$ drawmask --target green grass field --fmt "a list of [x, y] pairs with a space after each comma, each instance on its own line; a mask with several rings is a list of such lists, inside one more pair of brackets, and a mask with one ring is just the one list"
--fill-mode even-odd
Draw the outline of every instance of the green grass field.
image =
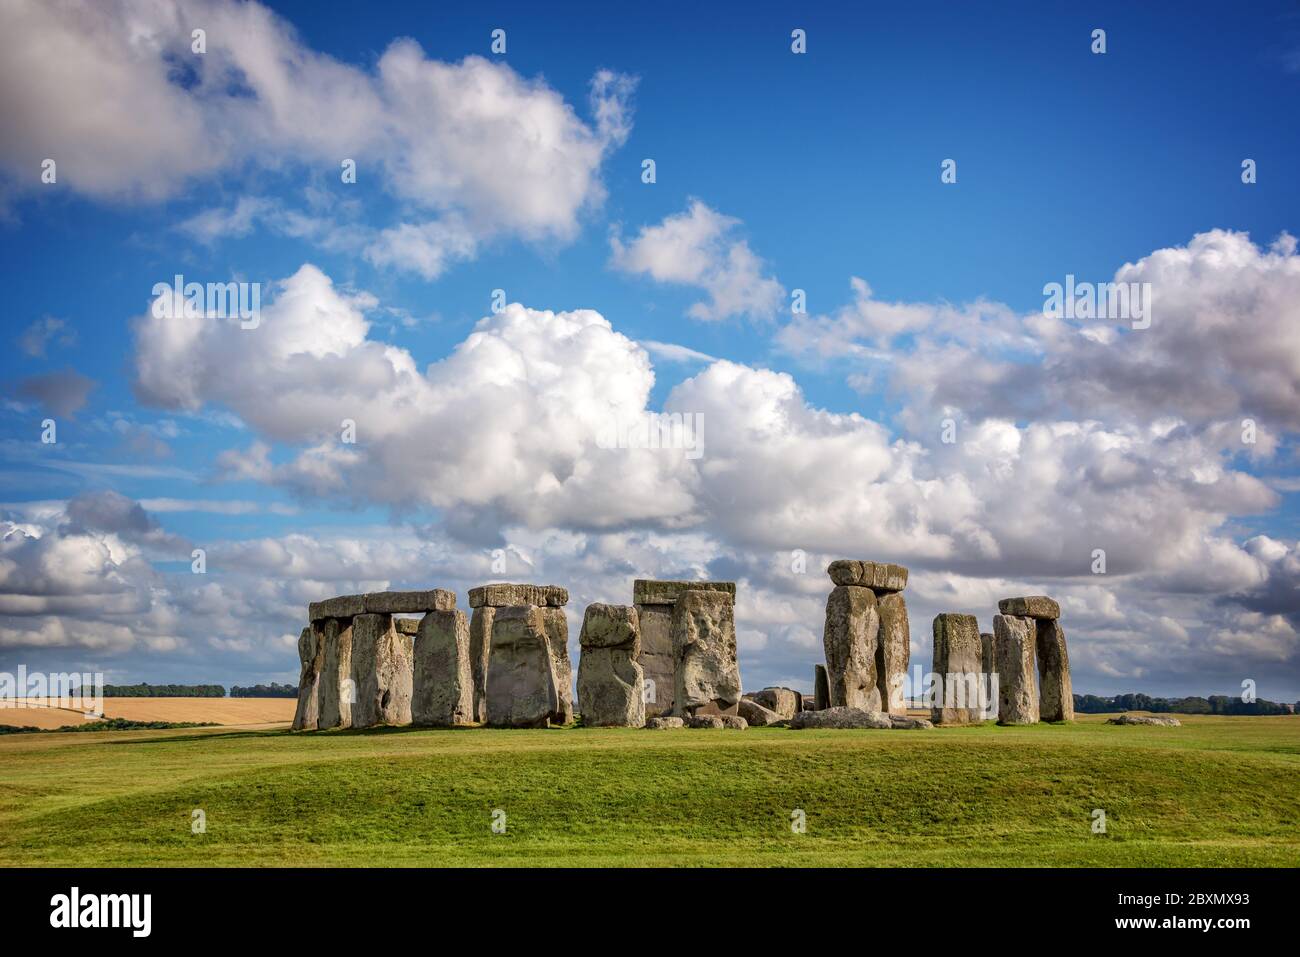
[[[1186, 717], [1182, 728], [1108, 726], [1089, 715], [1072, 726], [982, 727], [926, 731], [657, 731], [602, 729], [330, 732], [318, 734], [220, 729], [21, 735], [0, 739], [0, 865], [147, 865], [655, 865], [946, 866], [950, 865], [1227, 866], [1300, 864], [1300, 717]], [[206, 834], [191, 834], [192, 810], [206, 812]], [[1106, 811], [1107, 833], [1092, 834], [1094, 808]], [[791, 832], [793, 810], [806, 812], [806, 834]], [[493, 810], [506, 812], [506, 833], [491, 831]]]

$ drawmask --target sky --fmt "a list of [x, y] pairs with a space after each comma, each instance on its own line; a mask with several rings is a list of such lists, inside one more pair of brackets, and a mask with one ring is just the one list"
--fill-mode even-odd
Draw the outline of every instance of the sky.
[[[1061, 601], [1076, 693], [1233, 694], [1300, 700], [1300, 189], [1300, 9], [1294, 4], [939, 4], [811, 10], [800, 4], [400, 4], [8, 0], [0, 5], [0, 232], [5, 304], [0, 370], [0, 671], [103, 671], [108, 682], [296, 682], [296, 643], [310, 600], [371, 589], [454, 588], [505, 580], [568, 586], [572, 655], [587, 603], [629, 603], [634, 578], [734, 579], [743, 684], [810, 687], [836, 557], [906, 564], [914, 666], [929, 667], [934, 615], [972, 613], [988, 631], [1000, 597], [1045, 593]], [[1067, 283], [1122, 284], [1139, 296], [1116, 314], [1050, 308], [1050, 286]], [[171, 288], [243, 283], [246, 314], [206, 301], [193, 310]], [[689, 424], [658, 449], [623, 440], [649, 422]]]

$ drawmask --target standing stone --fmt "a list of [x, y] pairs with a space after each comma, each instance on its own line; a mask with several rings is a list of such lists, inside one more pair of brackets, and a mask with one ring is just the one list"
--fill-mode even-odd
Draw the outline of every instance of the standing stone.
[[486, 694], [486, 684], [491, 644], [491, 635], [496, 608], [489, 606], [473, 607], [470, 625], [470, 657], [473, 688], [474, 712], [474, 720], [481, 723], [487, 721]]
[[980, 703], [980, 677], [982, 670], [982, 651], [977, 620], [973, 615], [947, 613], [936, 616], [933, 623], [933, 672], [943, 680], [942, 697], [934, 700], [931, 719], [935, 724], [966, 724], [984, 720]]
[[567, 618], [563, 608], [558, 606], [550, 606], [542, 608], [549, 649], [552, 657], [559, 705], [551, 720], [552, 725], [563, 725], [572, 723], [574, 719], [573, 690], [573, 673], [568, 648], [568, 633]]
[[877, 603], [879, 625], [876, 658], [877, 678], [882, 710], [890, 714], [905, 715], [907, 710], [903, 687], [910, 659], [910, 628], [906, 604], [902, 591], [892, 592], [878, 592]]
[[298, 645], [301, 666], [298, 699], [292, 730], [316, 730], [319, 722], [319, 690], [321, 671], [324, 664], [324, 632], [314, 623], [302, 630]]
[[994, 616], [994, 626], [996, 669], [998, 675], [999, 697], [998, 723], [1005, 725], [1020, 725], [1038, 723], [1039, 711], [1034, 682], [1034, 653], [1035, 631], [1033, 619], [998, 614]]
[[990, 633], [981, 633], [981, 658], [982, 668], [986, 675], [997, 673], [994, 635]]
[[470, 653], [470, 631], [467, 615], [459, 610], [429, 612], [420, 621], [414, 645], [414, 667], [411, 711], [412, 723], [423, 726], [448, 727], [468, 725], [474, 722], [474, 689]]
[[486, 688], [487, 724], [503, 727], [547, 727], [560, 708], [560, 704], [553, 659], [546, 630], [546, 622], [541, 607], [527, 605], [497, 609], [492, 626]]
[[673, 608], [671, 631], [675, 664], [674, 709], [681, 715], [701, 713], [734, 714], [741, 695], [741, 687], [734, 620], [734, 598], [722, 591], [687, 590], [682, 592]]
[[1064, 631], [1056, 619], [1038, 619], [1036, 623], [1036, 645], [1040, 678], [1040, 709], [1042, 721], [1074, 721], [1074, 706], [1068, 656]]
[[881, 699], [876, 670], [876, 651], [879, 627], [879, 615], [876, 595], [870, 588], [852, 585], [836, 585], [827, 600], [824, 633], [824, 646], [829, 687], [829, 706], [834, 707], [847, 707], [876, 712], [881, 710]]
[[821, 664], [816, 664], [815, 671], [813, 710], [824, 710], [829, 707], [829, 680], [827, 671], [825, 666]]
[[644, 676], [638, 657], [640, 652], [639, 617], [635, 607], [593, 603], [586, 608], [580, 636], [580, 656], [578, 674], [578, 702], [584, 726], [644, 727], [645, 723]]
[[352, 709], [352, 727], [359, 728], [386, 725], [400, 726], [412, 723], [411, 704], [413, 688], [413, 640], [397, 631], [389, 614], [363, 614], [353, 618], [352, 655], [352, 676], [356, 692], [356, 701]]
[[353, 619], [328, 618], [323, 621], [324, 651], [319, 690], [319, 710], [318, 729], [352, 728], [352, 707], [356, 699], [355, 688], [351, 673], [353, 634]]
[[672, 711], [676, 677], [675, 661], [672, 648], [672, 605], [636, 604], [640, 625], [641, 649], [639, 662], [642, 668], [645, 682], [645, 705], [647, 717], [663, 716]]

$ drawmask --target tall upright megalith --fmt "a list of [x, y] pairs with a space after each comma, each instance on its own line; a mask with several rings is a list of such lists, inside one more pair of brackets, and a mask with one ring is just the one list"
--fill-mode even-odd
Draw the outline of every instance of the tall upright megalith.
[[463, 611], [455, 609], [448, 611], [432, 611], [420, 620], [414, 643], [413, 686], [411, 708], [412, 724], [434, 727], [449, 727], [469, 725], [475, 721], [473, 677], [471, 663], [468, 619]]
[[942, 685], [934, 689], [936, 697], [931, 706], [931, 720], [936, 724], [961, 724], [976, 723], [983, 720], [985, 686], [982, 667], [982, 647], [977, 620], [973, 615], [944, 613], [935, 617], [933, 624], [933, 671]]
[[298, 644], [300, 659], [300, 677], [298, 699], [292, 726], [292, 730], [316, 730], [319, 722], [319, 701], [320, 677], [324, 662], [324, 631], [313, 623], [302, 630]]
[[673, 648], [672, 629], [674, 607], [682, 593], [689, 589], [718, 592], [727, 595], [734, 611], [735, 583], [716, 581], [674, 581], [637, 579], [633, 587], [633, 604], [638, 614], [640, 641], [639, 663], [644, 673], [646, 718], [674, 713], [677, 662]]
[[362, 728], [380, 725], [405, 725], [411, 723], [411, 703], [413, 679], [413, 642], [410, 635], [399, 633], [390, 614], [368, 614], [357, 615], [353, 620], [352, 655], [352, 677], [357, 697], [352, 707], [352, 727]]
[[1003, 615], [1021, 617], [1033, 623], [1039, 674], [1039, 712], [1042, 721], [1070, 721], [1075, 717], [1068, 654], [1064, 631], [1060, 624], [1060, 605], [1048, 596], [1030, 596], [1000, 600], [999, 609]]
[[671, 633], [675, 663], [674, 712], [679, 716], [703, 714], [736, 715], [741, 693], [741, 681], [738, 666], [733, 597], [725, 592], [709, 590], [685, 589], [678, 597], [671, 620]]
[[486, 690], [487, 724], [501, 727], [548, 727], [561, 709], [554, 665], [542, 608], [530, 603], [497, 608], [494, 616]]
[[318, 729], [352, 728], [352, 706], [355, 699], [355, 688], [351, 674], [352, 640], [353, 633], [352, 618], [329, 617], [323, 620], [322, 626], [324, 650], [319, 685], [319, 708]]
[[470, 648], [471, 668], [476, 670], [473, 680], [476, 702], [474, 710], [478, 719], [492, 723], [487, 713], [487, 686], [491, 669], [492, 635], [495, 629], [495, 619], [505, 608], [535, 608], [540, 612], [557, 698], [555, 712], [548, 717], [547, 725], [561, 725], [573, 721], [573, 677], [568, 648], [568, 626], [563, 606], [567, 604], [569, 597], [568, 590], [560, 586], [505, 583], [494, 583], [470, 589], [469, 600], [474, 613], [470, 626]]
[[994, 616], [994, 644], [996, 671], [998, 678], [998, 723], [1005, 725], [1035, 724], [1039, 719], [1039, 704], [1035, 689], [1034, 663], [1035, 651], [1035, 628], [1033, 619], [999, 614]]
[[906, 713], [904, 683], [910, 656], [910, 627], [904, 592], [909, 570], [898, 564], [842, 559], [831, 562], [826, 571], [835, 586], [828, 598], [823, 638], [829, 685], [829, 706], [854, 706], [866, 710], [881, 710], [900, 715]]
[[584, 727], [643, 727], [645, 723], [645, 706], [643, 690], [643, 672], [638, 660], [640, 650], [639, 617], [635, 607], [593, 603], [586, 608], [580, 634], [580, 654], [577, 683], [579, 707]]

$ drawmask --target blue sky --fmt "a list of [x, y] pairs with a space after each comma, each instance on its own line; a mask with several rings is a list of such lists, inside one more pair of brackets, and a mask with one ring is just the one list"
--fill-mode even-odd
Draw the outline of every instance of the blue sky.
[[[632, 577], [735, 576], [745, 684], [806, 683], [819, 650], [826, 559], [850, 556], [909, 564], [914, 662], [929, 662], [929, 619], [939, 611], [971, 611], [988, 630], [998, 597], [1033, 591], [1062, 598], [1079, 692], [1234, 693], [1251, 678], [1266, 698], [1300, 699], [1297, 422], [1300, 379], [1296, 164], [1300, 18], [1293, 4], [1225, 5], [945, 5], [809, 13], [794, 5], [568, 5], [562, 14], [519, 3], [478, 8], [316, 3], [242, 6], [212, 0], [156, 9], [122, 2], [79, 17], [20, 2], [5, 11], [0, 193], [6, 298], [0, 513], [0, 667], [99, 668], [116, 680], [292, 681], [303, 604], [359, 587], [468, 587], [499, 576], [569, 584], [573, 639], [586, 601], [627, 601]], [[214, 317], [190, 344], [145, 321], [154, 286], [178, 273], [197, 281], [263, 283], [265, 324], [242, 334]], [[1043, 321], [1043, 285], [1066, 277], [1106, 283], [1125, 266], [1158, 297], [1152, 329]], [[648, 410], [705, 414], [704, 458], [593, 449], [583, 431], [604, 417]], [[360, 450], [338, 448], [334, 414], [353, 401], [362, 426]], [[208, 574], [190, 574], [191, 548], [209, 551]], [[59, 441], [40, 444], [41, 420], [54, 415]], [[1097, 547], [1112, 558], [1105, 577], [1089, 570]], [[39, 182], [44, 157], [58, 160], [57, 183]], [[341, 158], [357, 159], [357, 182], [340, 181]], [[1242, 419], [1256, 421], [1262, 441], [1241, 442]], [[807, 30], [807, 53], [791, 53], [792, 29]], [[806, 291], [808, 315], [791, 314], [793, 290]], [[296, 352], [301, 335], [340, 345]], [[940, 163], [956, 159], [957, 183], [941, 183]], [[495, 288], [520, 312], [492, 313]], [[1242, 183], [1242, 159], [1256, 160], [1258, 182]], [[206, 29], [206, 53], [190, 50], [193, 27]], [[506, 55], [490, 51], [493, 29], [506, 30]], [[1106, 53], [1091, 52], [1093, 29], [1106, 30]], [[655, 159], [657, 182], [641, 182], [643, 159]], [[492, 575], [493, 548], [513, 563]], [[951, 417], [957, 443], [938, 439]]]

